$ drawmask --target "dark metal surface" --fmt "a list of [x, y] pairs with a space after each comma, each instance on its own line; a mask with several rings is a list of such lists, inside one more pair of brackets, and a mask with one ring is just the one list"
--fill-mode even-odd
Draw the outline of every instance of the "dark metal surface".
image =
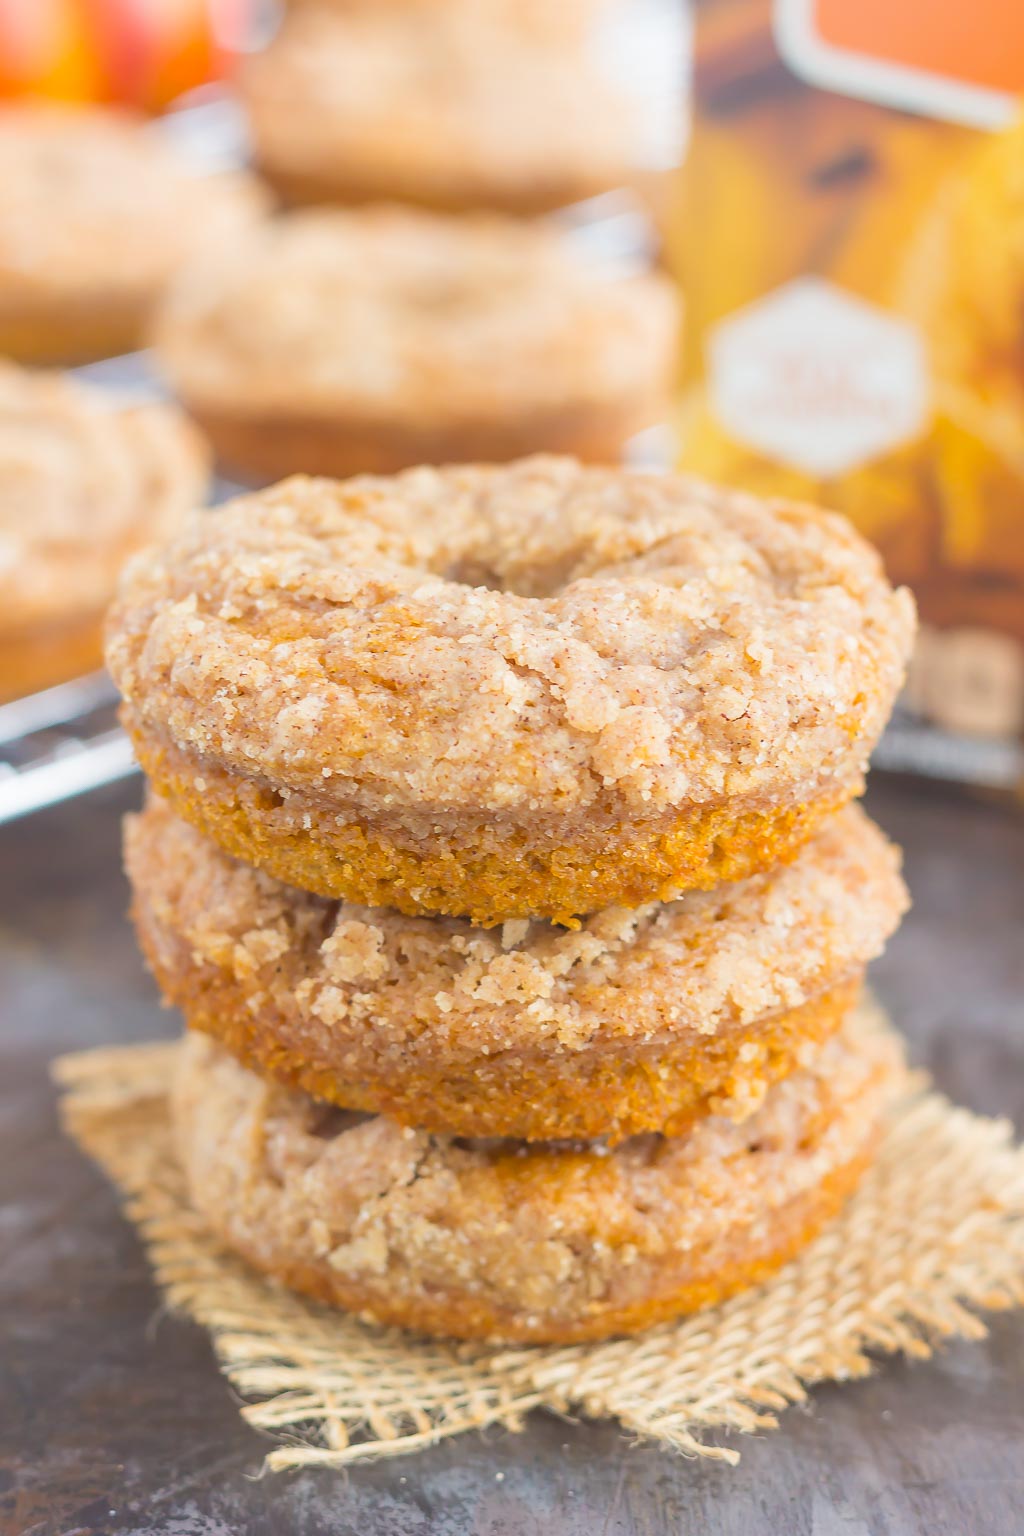
[[[986, 1343], [953, 1345], [931, 1364], [888, 1363], [869, 1381], [817, 1390], [808, 1409], [787, 1412], [780, 1431], [742, 1442], [739, 1469], [690, 1462], [628, 1443], [612, 1425], [571, 1424], [538, 1414], [520, 1436], [465, 1437], [423, 1454], [337, 1474], [309, 1473], [257, 1479], [264, 1444], [242, 1421], [199, 1329], [162, 1314], [142, 1253], [103, 1179], [56, 1130], [46, 1062], [63, 1050], [172, 1033], [177, 1021], [159, 1009], [123, 916], [127, 897], [117, 854], [118, 816], [141, 792], [134, 781], [92, 795], [0, 830], [0, 1533], [4, 1536], [145, 1532], [179, 1536], [321, 1536], [523, 1536], [612, 1536], [696, 1533], [706, 1536], [1008, 1536], [1024, 1528], [1024, 1317], [999, 1316]], [[879, 781], [868, 803], [885, 826], [904, 843], [916, 908], [874, 975], [877, 988], [908, 1034], [914, 1059], [931, 1067], [942, 1088], [974, 1109], [1024, 1116], [1024, 819], [938, 790]]]

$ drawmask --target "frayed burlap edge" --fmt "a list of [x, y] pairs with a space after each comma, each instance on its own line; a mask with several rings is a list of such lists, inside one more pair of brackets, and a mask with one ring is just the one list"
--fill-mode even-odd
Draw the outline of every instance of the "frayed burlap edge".
[[716, 1308], [633, 1339], [560, 1348], [495, 1349], [433, 1342], [376, 1327], [305, 1302], [255, 1275], [223, 1249], [189, 1208], [172, 1144], [165, 1097], [177, 1046], [162, 1044], [97, 1050], [64, 1057], [55, 1064], [66, 1129], [119, 1187], [168, 1301], [209, 1329], [223, 1370], [243, 1398], [245, 1419], [282, 1442], [266, 1458], [270, 1469], [346, 1463], [407, 1453], [465, 1431], [498, 1425], [515, 1431], [534, 1407], [616, 1419], [632, 1434], [690, 1454], [736, 1462], [738, 1451], [707, 1444], [700, 1434], [712, 1429], [762, 1431], [816, 1382], [862, 1376], [872, 1368], [868, 1351], [927, 1357], [938, 1340], [955, 1335], [979, 1339], [986, 1331], [976, 1309], [1000, 1309], [1024, 1301], [1024, 1150], [1012, 1147], [1010, 1125], [971, 1114], [932, 1092], [918, 1092], [894, 1111], [877, 1163], [844, 1213], [802, 1256], [765, 1285]]

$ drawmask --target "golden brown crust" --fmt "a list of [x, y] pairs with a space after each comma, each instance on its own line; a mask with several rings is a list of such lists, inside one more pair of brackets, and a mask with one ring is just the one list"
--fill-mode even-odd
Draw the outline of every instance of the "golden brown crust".
[[275, 148], [268, 135], [256, 148], [258, 171], [284, 206], [289, 209], [338, 205], [356, 207], [394, 201], [433, 212], [459, 215], [491, 208], [513, 217], [534, 218], [598, 197], [615, 187], [629, 188], [640, 178], [623, 166], [613, 182], [606, 171], [577, 169], [571, 174], [559, 175], [540, 169], [531, 180], [497, 187], [484, 175], [472, 177], [463, 169], [459, 175], [425, 180], [394, 165], [385, 176], [378, 170], [361, 170], [357, 163], [341, 159], [328, 170], [301, 170], [278, 159]]
[[390, 906], [403, 913], [465, 916], [484, 927], [535, 916], [575, 926], [579, 915], [614, 905], [634, 907], [655, 897], [669, 900], [676, 891], [710, 889], [723, 881], [736, 881], [793, 858], [816, 829], [863, 787], [860, 778], [842, 795], [792, 809], [734, 816], [721, 807], [687, 813], [653, 828], [630, 825], [616, 832], [604, 824], [574, 829], [577, 842], [540, 841], [540, 826], [533, 838], [482, 822], [447, 833], [438, 825], [431, 841], [403, 834], [403, 827], [370, 829], [334, 813], [324, 829], [319, 823], [319, 806], [297, 794], [282, 803], [276, 793], [173, 746], [156, 744], [141, 731], [130, 708], [121, 716], [148, 779], [184, 818], [234, 856], [302, 890], [367, 906]]
[[528, 915], [560, 918], [739, 877], [793, 854], [824, 817], [861, 790], [863, 767], [899, 688], [914, 623], [910, 597], [888, 588], [875, 555], [842, 521], [812, 509], [762, 502], [683, 479], [535, 458], [500, 467], [464, 466], [337, 483], [296, 479], [197, 519], [179, 541], [130, 567], [111, 617], [107, 660], [126, 700], [124, 719], [148, 774], [185, 816], [234, 854], [302, 888], [375, 906], [468, 915], [485, 924]]
[[194, 1204], [215, 1231], [254, 1265], [323, 1300], [379, 1321], [460, 1337], [544, 1342], [596, 1338], [629, 1331], [711, 1302], [760, 1279], [795, 1253], [839, 1207], [870, 1157], [883, 1111], [902, 1076], [897, 1044], [859, 1018], [768, 1094], [761, 1109], [742, 1125], [708, 1118], [682, 1138], [637, 1137], [611, 1150], [599, 1143], [526, 1144], [431, 1137], [379, 1117], [361, 1118], [262, 1083], [212, 1042], [194, 1035], [186, 1042], [174, 1102], [177, 1135]]
[[125, 826], [125, 854], [139, 939], [166, 997], [182, 1008], [189, 1024], [216, 1037], [253, 1069], [343, 1106], [389, 1114], [404, 1123], [448, 1133], [541, 1139], [602, 1136], [615, 1140], [652, 1129], [676, 1134], [695, 1118], [711, 1112], [741, 1118], [756, 1109], [768, 1085], [796, 1065], [809, 1046], [837, 1028], [851, 1005], [865, 964], [878, 953], [906, 904], [895, 851], [854, 807], [832, 819], [789, 867], [660, 906], [599, 912], [574, 933], [524, 921], [488, 933], [460, 920], [408, 918], [391, 911], [324, 902], [231, 859], [155, 799]]
[[634, 396], [628, 404], [591, 405], [507, 418], [497, 422], [416, 427], [378, 418], [296, 417], [234, 414], [193, 403], [189, 409], [211, 443], [219, 464], [245, 481], [267, 483], [298, 471], [344, 479], [360, 473], [391, 474], [421, 463], [476, 462], [501, 463], [535, 452], [567, 453], [587, 463], [619, 463], [632, 437], [665, 419], [665, 398], [652, 393], [648, 398]]
[[437, 1078], [409, 1072], [402, 1080], [368, 1075], [360, 1082], [345, 1081], [332, 1067], [311, 1061], [304, 1048], [283, 1043], [277, 1017], [241, 1011], [238, 994], [219, 979], [182, 969], [174, 978], [161, 970], [143, 920], [136, 916], [140, 942], [166, 997], [182, 1009], [189, 1026], [217, 1039], [249, 1070], [348, 1109], [385, 1114], [403, 1124], [440, 1134], [513, 1137], [530, 1141], [606, 1138], [611, 1146], [628, 1137], [653, 1131], [676, 1137], [705, 1114], [755, 1106], [765, 1089], [791, 1071], [805, 1050], [838, 1029], [856, 999], [860, 983], [853, 981], [802, 1007], [742, 1032], [680, 1047], [638, 1048], [618, 1061], [609, 1053], [529, 1060], [520, 1055], [504, 1061], [488, 1076], [486, 1061], [462, 1077]]
[[151, 300], [140, 302], [108, 296], [100, 299], [48, 296], [30, 304], [22, 301], [5, 304], [0, 295], [0, 354], [34, 366], [72, 366], [133, 351], [141, 344], [152, 304]]

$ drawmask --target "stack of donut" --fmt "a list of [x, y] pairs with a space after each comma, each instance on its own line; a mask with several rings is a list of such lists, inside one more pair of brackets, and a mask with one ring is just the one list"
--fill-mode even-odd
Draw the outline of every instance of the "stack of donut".
[[190, 1025], [173, 1098], [181, 1154], [195, 1207], [233, 1250], [292, 1287], [376, 1321], [465, 1338], [567, 1342], [629, 1332], [727, 1296], [784, 1264], [833, 1216], [865, 1170], [903, 1067], [897, 1043], [858, 1002], [864, 970], [894, 929], [907, 903], [896, 851], [852, 801], [903, 676], [914, 624], [911, 598], [887, 585], [876, 554], [839, 517], [667, 476], [537, 457], [498, 467], [464, 466], [338, 481], [295, 478], [197, 517], [179, 538], [129, 565], [109, 625], [108, 659], [152, 794], [125, 838], [138, 935], [161, 988]]

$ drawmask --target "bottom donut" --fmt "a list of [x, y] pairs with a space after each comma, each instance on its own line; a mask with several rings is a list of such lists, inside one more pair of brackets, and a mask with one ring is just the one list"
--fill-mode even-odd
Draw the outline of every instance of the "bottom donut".
[[759, 1111], [741, 1124], [712, 1116], [679, 1138], [639, 1135], [611, 1149], [600, 1143], [529, 1143], [437, 1136], [319, 1102], [307, 1095], [262, 1081], [206, 1036], [187, 1036], [173, 1098], [176, 1135], [192, 1202], [214, 1232], [251, 1264], [303, 1293], [373, 1320], [440, 1336], [508, 1342], [571, 1342], [627, 1333], [710, 1304], [763, 1279], [797, 1253], [837, 1213], [871, 1159], [885, 1109], [903, 1080], [902, 1056], [897, 1040], [863, 1007], [791, 1075], [770, 1089]]

